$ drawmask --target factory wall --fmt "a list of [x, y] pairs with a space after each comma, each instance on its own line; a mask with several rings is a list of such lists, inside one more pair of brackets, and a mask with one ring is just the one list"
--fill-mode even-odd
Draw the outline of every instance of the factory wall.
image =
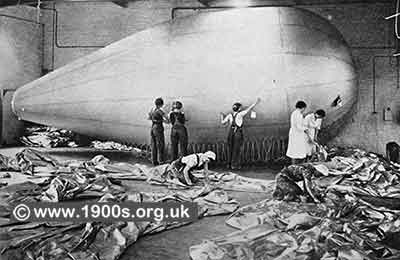
[[[42, 26], [36, 23], [36, 13], [34, 8], [26, 7], [12, 7], [0, 9], [0, 86], [1, 113], [0, 126], [1, 132], [0, 145], [9, 145], [17, 143], [18, 137], [23, 129], [23, 123], [17, 119], [11, 110], [11, 99], [13, 94], [13, 90], [41, 76], [42, 54], [42, 37], [43, 31]], [[6, 15], [19, 17], [33, 21], [23, 21], [10, 17], [6, 17]]]
[[[349, 123], [338, 137], [334, 139], [333, 143], [344, 145], [353, 145], [379, 152], [384, 152], [386, 143], [390, 141], [396, 141], [400, 143], [400, 138], [398, 134], [400, 127], [397, 123], [383, 120], [383, 109], [389, 106], [397, 92], [397, 68], [396, 60], [390, 57], [374, 58], [376, 56], [390, 56], [394, 51], [394, 32], [393, 21], [388, 21], [383, 18], [394, 13], [394, 7], [390, 4], [349, 4], [336, 6], [326, 5], [301, 7], [310, 10], [324, 17], [337, 27], [352, 48], [353, 57], [358, 70], [359, 78], [359, 101]], [[200, 6], [199, 2], [192, 0], [175, 0], [171, 1], [153, 0], [132, 1], [126, 9], [111, 3], [58, 3], [56, 7], [58, 14], [57, 37], [53, 37], [53, 11], [41, 9], [41, 22], [45, 23], [45, 38], [44, 67], [48, 69], [58, 68], [73, 60], [95, 51], [101, 46], [117, 41], [129, 35], [162, 22], [169, 20], [171, 16], [171, 8], [179, 6]], [[373, 113], [372, 99], [373, 73], [373, 63], [374, 59], [376, 63], [375, 79], [376, 85], [376, 109], [377, 113]], [[187, 15], [192, 11], [182, 11], [177, 15]], [[21, 12], [22, 6], [13, 11]], [[21, 32], [20, 37], [28, 37]], [[400, 92], [396, 95], [400, 96]]]
[[[395, 53], [394, 20], [385, 20], [384, 17], [391, 15], [396, 12], [394, 8], [391, 4], [358, 4], [354, 5], [331, 6], [309, 7], [309, 9], [330, 20], [341, 32], [348, 43], [352, 48], [352, 52], [355, 64], [358, 70], [359, 80], [359, 88], [358, 103], [353, 116], [350, 121], [343, 130], [332, 142], [339, 145], [354, 146], [381, 153], [385, 153], [385, 149], [386, 143], [393, 141], [400, 143], [400, 125], [393, 121], [384, 121], [384, 109], [390, 107], [399, 89], [397, 74], [399, 68], [395, 58], [391, 55]], [[373, 83], [375, 79], [376, 89], [376, 99], [375, 110], [373, 104]], [[375, 63], [375, 75], [373, 69], [373, 63]], [[400, 98], [399, 94], [396, 98]]]
[[[41, 10], [41, 19], [46, 25], [46, 36], [45, 53], [46, 51], [45, 67], [51, 69], [53, 65], [58, 68], [78, 58], [97, 50], [101, 47], [122, 39], [132, 34], [163, 22], [168, 21], [171, 17], [171, 8], [179, 6], [202, 6], [199, 2], [192, 0], [172, 0], [168, 1], [160, 0], [140, 0], [130, 2], [127, 9], [109, 2], [89, 3], [70, 3], [60, 2], [55, 5], [58, 15], [58, 20], [55, 30], [53, 30], [53, 10]], [[57, 31], [57, 37], [52, 37], [53, 31]], [[52, 9], [54, 5], [48, 5], [46, 8]], [[55, 46], [53, 57], [53, 46]]]

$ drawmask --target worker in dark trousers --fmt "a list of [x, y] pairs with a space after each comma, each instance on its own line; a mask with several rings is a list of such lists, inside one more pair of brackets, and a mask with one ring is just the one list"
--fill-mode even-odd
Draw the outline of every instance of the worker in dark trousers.
[[256, 102], [251, 105], [246, 109], [242, 110], [242, 103], [235, 103], [232, 108], [233, 112], [226, 116], [221, 112], [221, 123], [225, 124], [229, 122], [230, 126], [228, 137], [228, 163], [227, 167], [231, 169], [240, 169], [241, 167], [240, 163], [241, 155], [241, 149], [243, 142], [244, 138], [243, 133], [243, 118], [259, 103], [260, 99], [259, 97]]
[[150, 110], [148, 119], [152, 121], [151, 134], [152, 157], [152, 161], [153, 165], [158, 165], [164, 163], [164, 152], [165, 146], [164, 131], [163, 122], [168, 122], [168, 120], [165, 113], [162, 109], [164, 102], [162, 98], [157, 98], [155, 101], [155, 107]]
[[185, 126], [185, 116], [183, 110], [182, 112], [183, 104], [179, 101], [173, 102], [173, 109], [169, 115], [169, 119], [172, 125], [171, 134], [172, 159], [175, 160], [179, 158], [179, 154], [178, 147], [180, 150], [182, 156], [187, 156], [188, 135], [187, 130]]

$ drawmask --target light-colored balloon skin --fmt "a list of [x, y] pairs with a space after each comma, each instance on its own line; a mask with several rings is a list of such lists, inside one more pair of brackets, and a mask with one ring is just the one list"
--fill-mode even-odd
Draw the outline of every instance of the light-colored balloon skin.
[[[268, 137], [287, 138], [290, 114], [298, 100], [304, 100], [308, 105], [308, 112], [320, 108], [327, 110], [327, 117], [324, 124], [326, 131], [339, 128], [334, 123], [344, 118], [356, 102], [357, 92], [357, 77], [349, 48], [340, 33], [326, 20], [310, 11], [287, 7], [267, 7], [263, 8], [245, 8], [212, 12], [202, 12], [194, 15], [173, 20], [135, 34], [88, 55], [18, 89], [13, 98], [13, 111], [21, 119], [71, 130], [83, 134], [130, 143], [146, 144], [150, 142], [150, 122], [146, 119], [156, 97], [163, 97], [166, 104], [164, 109], [168, 112], [174, 99], [182, 101], [188, 121], [187, 125], [191, 143], [202, 144], [225, 142], [228, 129], [220, 123], [220, 112], [229, 113], [233, 103], [238, 101], [247, 106], [260, 97], [261, 101], [256, 108], [257, 118], [245, 120], [245, 137], [254, 140]], [[331, 103], [339, 94], [343, 102], [343, 107], [331, 107]], [[166, 140], [169, 141], [169, 125], [166, 132]]]

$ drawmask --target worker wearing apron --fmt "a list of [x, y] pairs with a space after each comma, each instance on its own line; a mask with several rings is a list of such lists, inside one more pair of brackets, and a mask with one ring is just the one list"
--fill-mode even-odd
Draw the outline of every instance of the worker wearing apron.
[[169, 115], [169, 119], [172, 125], [171, 134], [172, 159], [172, 160], [176, 160], [179, 156], [179, 152], [178, 147], [180, 150], [181, 156], [187, 156], [188, 135], [187, 130], [185, 126], [185, 116], [182, 110], [183, 106], [181, 102], [177, 101], [173, 105], [173, 109]]
[[227, 167], [233, 169], [241, 169], [241, 149], [243, 142], [244, 138], [243, 133], [243, 118], [261, 101], [258, 97], [257, 101], [250, 106], [246, 110], [241, 110], [242, 104], [236, 103], [232, 106], [233, 113], [229, 114], [226, 116], [221, 113], [221, 123], [224, 124], [228, 122], [230, 123], [230, 125], [227, 142], [228, 142], [228, 163]]
[[292, 164], [296, 164], [296, 163], [305, 159], [307, 154], [308, 148], [308, 140], [309, 142], [308, 132], [303, 115], [307, 106], [305, 102], [299, 100], [296, 104], [296, 109], [292, 113], [290, 119], [290, 127], [288, 145], [287, 151], [286, 155], [292, 159]]

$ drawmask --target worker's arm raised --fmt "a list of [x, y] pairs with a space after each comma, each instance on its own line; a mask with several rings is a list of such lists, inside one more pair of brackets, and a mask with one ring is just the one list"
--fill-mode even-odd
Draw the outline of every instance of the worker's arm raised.
[[255, 102], [246, 109], [240, 112], [243, 116], [247, 115], [261, 100], [260, 98], [257, 98], [256, 102]]

